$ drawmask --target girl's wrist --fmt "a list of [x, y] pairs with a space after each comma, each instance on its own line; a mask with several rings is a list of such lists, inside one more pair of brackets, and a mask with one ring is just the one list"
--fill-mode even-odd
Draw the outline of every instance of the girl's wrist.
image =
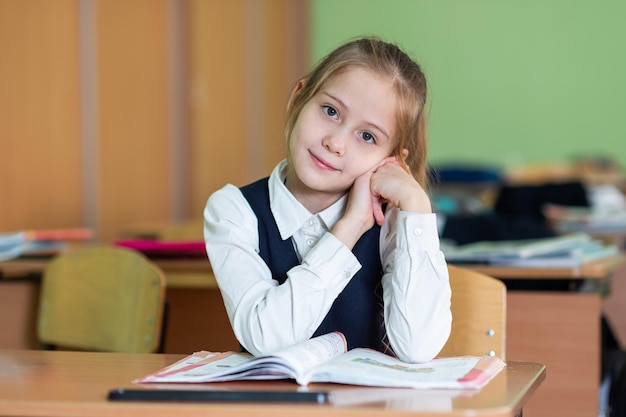
[[430, 200], [422, 198], [411, 198], [400, 201], [398, 208], [403, 211], [410, 211], [415, 213], [419, 213], [423, 214], [428, 213], [432, 213], [433, 211], [432, 207], [430, 203]]
[[368, 225], [363, 222], [348, 220], [344, 218], [339, 220], [332, 229], [331, 233], [347, 247], [352, 249], [361, 236], [373, 225], [373, 221]]
[[418, 192], [416, 193], [409, 193], [399, 201], [398, 208], [403, 211], [408, 211], [423, 214], [428, 213], [432, 213], [432, 206], [430, 201], [428, 197], [423, 193]]

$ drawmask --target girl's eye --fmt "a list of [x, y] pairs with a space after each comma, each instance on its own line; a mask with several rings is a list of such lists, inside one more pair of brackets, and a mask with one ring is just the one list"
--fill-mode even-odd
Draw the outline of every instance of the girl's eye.
[[326, 106], [323, 106], [323, 110], [326, 114], [327, 115], [333, 118], [336, 118], [338, 113], [336, 109], [333, 107], [328, 105], [324, 105]]
[[361, 137], [364, 141], [369, 142], [374, 142], [376, 141], [374, 135], [369, 132], [362, 132], [361, 135]]

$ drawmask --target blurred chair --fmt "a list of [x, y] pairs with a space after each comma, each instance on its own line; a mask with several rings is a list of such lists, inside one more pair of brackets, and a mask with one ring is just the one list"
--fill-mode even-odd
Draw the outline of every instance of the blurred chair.
[[140, 253], [129, 249], [106, 246], [96, 246], [69, 251], [56, 256], [47, 266], [43, 272], [37, 328], [39, 341], [47, 348], [96, 351], [133, 352], [149, 353], [158, 351], [160, 346], [165, 303], [165, 278], [163, 272]]
[[463, 356], [468, 355], [483, 356], [487, 355], [496, 356], [505, 360], [506, 324], [506, 288], [503, 282], [492, 277], [467, 269], [449, 265], [448, 269], [452, 294], [451, 304], [452, 316], [452, 326], [450, 338], [438, 356]]

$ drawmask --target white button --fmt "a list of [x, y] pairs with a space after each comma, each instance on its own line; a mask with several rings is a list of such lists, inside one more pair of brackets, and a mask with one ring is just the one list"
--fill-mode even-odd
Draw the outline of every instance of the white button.
[[310, 226], [314, 226], [316, 223], [316, 221], [313, 217], [311, 220], [310, 218], [307, 222], [308, 225]]
[[422, 229], [418, 228], [414, 230], [414, 234], [418, 236], [422, 235], [423, 231]]
[[315, 240], [313, 239], [307, 239], [306, 242], [306, 244], [310, 247], [314, 246], [315, 244]]

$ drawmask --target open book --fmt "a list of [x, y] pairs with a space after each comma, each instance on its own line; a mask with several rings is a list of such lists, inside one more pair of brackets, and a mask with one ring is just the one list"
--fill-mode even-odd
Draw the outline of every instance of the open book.
[[340, 332], [333, 332], [295, 345], [268, 356], [254, 357], [248, 354], [231, 352], [215, 353], [204, 351], [197, 352], [163, 369], [135, 380], [134, 383], [198, 383], [243, 380], [294, 379], [300, 386], [315, 382], [327, 382], [371, 386], [423, 388], [428, 389], [478, 389], [483, 386], [505, 367], [505, 363], [497, 357], [461, 357], [437, 358], [425, 363], [415, 364], [403, 362], [395, 358], [370, 349], [353, 349], [347, 353], [345, 338]]

